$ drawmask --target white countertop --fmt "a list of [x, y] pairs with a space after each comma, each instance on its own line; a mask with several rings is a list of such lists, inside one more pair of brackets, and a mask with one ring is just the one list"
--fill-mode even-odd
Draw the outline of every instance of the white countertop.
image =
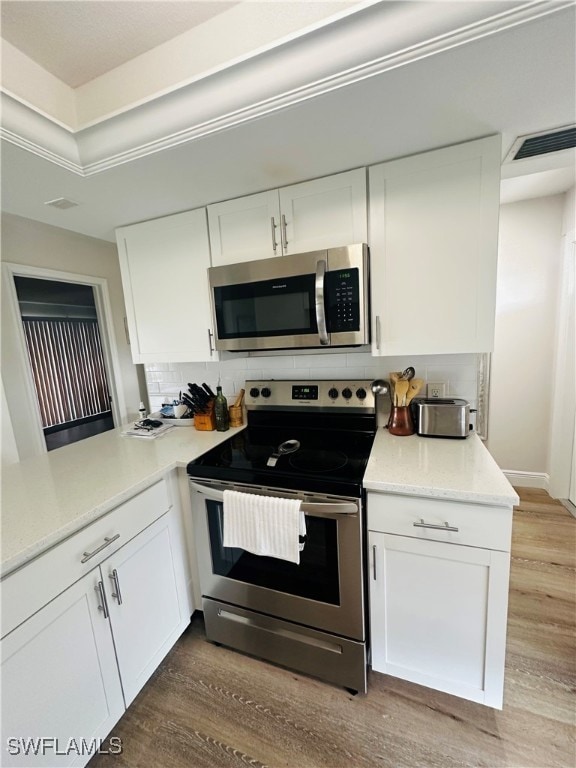
[[5, 575], [65, 538], [81, 529], [162, 477], [165, 473], [198, 457], [243, 428], [236, 428], [225, 432], [197, 431], [192, 427], [176, 427], [154, 440], [122, 437], [121, 433], [127, 425], [4, 468], [2, 474], [1, 576]]
[[377, 432], [370, 458], [365, 472], [363, 485], [367, 490], [475, 502], [473, 503], [510, 506], [519, 502], [518, 496], [478, 436], [474, 434], [463, 440], [422, 437], [415, 435], [404, 437], [390, 435], [386, 429], [380, 427]]
[[[120, 437], [122, 427], [5, 468], [2, 474], [2, 523], [0, 576], [4, 576], [85, 526], [158, 480], [167, 472], [196, 458], [242, 429], [238, 428], [225, 432], [200, 432], [190, 427], [176, 427], [155, 440]], [[519, 502], [517, 495], [478, 437], [473, 435], [464, 440], [448, 440], [417, 437], [396, 437], [379, 427], [364, 478], [364, 485], [367, 490], [469, 501], [481, 504], [511, 505]]]

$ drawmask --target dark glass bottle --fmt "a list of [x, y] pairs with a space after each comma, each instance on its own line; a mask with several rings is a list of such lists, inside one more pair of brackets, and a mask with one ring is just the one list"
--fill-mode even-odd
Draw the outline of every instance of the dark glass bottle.
[[228, 404], [225, 396], [223, 395], [221, 386], [217, 386], [217, 393], [214, 404], [214, 409], [216, 424], [216, 430], [223, 432], [229, 430], [229, 419]]

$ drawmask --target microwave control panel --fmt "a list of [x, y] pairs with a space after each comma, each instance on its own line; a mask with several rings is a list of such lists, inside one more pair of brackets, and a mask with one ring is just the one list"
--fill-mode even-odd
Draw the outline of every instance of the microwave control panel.
[[332, 333], [341, 332], [356, 331], [360, 329], [359, 275], [359, 270], [355, 267], [341, 270], [327, 271], [325, 279], [325, 299], [328, 331]]

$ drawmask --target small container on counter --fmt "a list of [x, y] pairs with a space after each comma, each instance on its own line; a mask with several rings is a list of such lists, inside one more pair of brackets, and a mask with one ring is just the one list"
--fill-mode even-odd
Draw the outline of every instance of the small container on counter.
[[389, 422], [388, 423], [388, 429], [390, 434], [400, 436], [408, 436], [414, 434], [414, 426], [409, 406], [401, 406], [393, 405], [391, 409]]
[[229, 407], [230, 427], [238, 427], [243, 426], [243, 403], [245, 390], [241, 389], [233, 405]]

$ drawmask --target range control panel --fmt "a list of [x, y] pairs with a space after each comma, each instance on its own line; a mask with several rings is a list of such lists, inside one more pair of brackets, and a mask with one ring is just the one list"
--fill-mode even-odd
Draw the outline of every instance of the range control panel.
[[371, 380], [317, 380], [313, 381], [257, 380], [246, 380], [245, 385], [247, 410], [254, 410], [262, 408], [273, 409], [284, 409], [292, 407], [305, 407], [325, 410], [329, 409], [373, 411], [375, 406], [374, 396], [371, 390]]

